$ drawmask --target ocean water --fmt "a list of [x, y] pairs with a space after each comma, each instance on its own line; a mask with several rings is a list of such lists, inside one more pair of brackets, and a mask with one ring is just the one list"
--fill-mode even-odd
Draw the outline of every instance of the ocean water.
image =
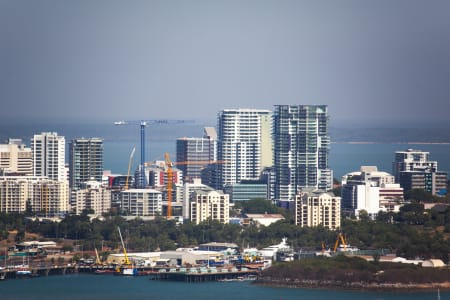
[[[438, 169], [450, 172], [450, 129], [441, 129], [425, 128], [417, 129], [399, 128], [395, 129], [389, 128], [366, 129], [362, 128], [333, 128], [330, 133], [332, 141], [329, 159], [329, 165], [334, 173], [334, 177], [339, 179], [346, 173], [359, 170], [361, 165], [375, 165], [380, 170], [391, 173], [395, 151], [411, 148], [430, 152], [430, 159], [438, 161]], [[136, 150], [132, 164], [132, 170], [138, 166], [140, 159], [140, 129], [138, 125], [116, 126], [111, 123], [94, 124], [90, 123], [76, 124], [64, 124], [42, 123], [32, 124], [20, 123], [16, 124], [0, 123], [0, 143], [4, 142], [9, 138], [21, 138], [29, 146], [32, 135], [46, 131], [55, 132], [66, 137], [66, 144], [73, 138], [86, 137], [99, 137], [104, 139], [104, 169], [116, 174], [126, 174], [128, 166], [130, 153], [135, 146]], [[176, 139], [182, 137], [202, 137], [204, 126], [215, 126], [215, 124], [197, 122], [185, 124], [149, 125], [146, 129], [146, 161], [163, 160], [166, 152], [170, 154], [172, 160], [176, 161]]]
[[[28, 279], [7, 280], [0, 282], [0, 300], [13, 300], [22, 299], [33, 300], [42, 299], [51, 300], [55, 299], [62, 300], [76, 299], [91, 300], [112, 300], [119, 299], [136, 300], [140, 299], [165, 300], [179, 299], [184, 300], [272, 300], [296, 300], [300, 299], [323, 300], [327, 299], [342, 300], [377, 300], [381, 299], [388, 300], [418, 300], [437, 299], [437, 292], [399, 293], [324, 290], [314, 289], [281, 288], [267, 287], [254, 285], [248, 282], [212, 282], [192, 283], [149, 280], [147, 276], [137, 277], [104, 276], [100, 275], [74, 274], [75, 275], [53, 276]], [[450, 293], [441, 291], [441, 300], [450, 298]]]

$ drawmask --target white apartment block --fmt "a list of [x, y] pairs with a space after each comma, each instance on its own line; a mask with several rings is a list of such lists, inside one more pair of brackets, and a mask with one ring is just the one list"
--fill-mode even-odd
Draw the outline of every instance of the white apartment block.
[[224, 224], [229, 224], [229, 211], [230, 207], [229, 202], [229, 195], [216, 191], [196, 191], [192, 196], [190, 203], [190, 219], [192, 223], [198, 224], [209, 219], [212, 220], [216, 220]]
[[156, 216], [162, 214], [162, 192], [152, 189], [128, 189], [120, 192], [120, 200], [121, 204], [120, 207], [123, 212], [128, 215], [135, 216]]
[[201, 179], [197, 178], [195, 178], [192, 183], [185, 183], [183, 186], [182, 192], [180, 196], [183, 201], [183, 210], [182, 214], [184, 219], [189, 219], [190, 215], [190, 200], [193, 194], [198, 191], [204, 191], [208, 192], [213, 190], [212, 188], [206, 185], [202, 184]]
[[404, 201], [403, 190], [400, 185], [395, 183], [395, 177], [387, 172], [379, 171], [376, 166], [362, 166], [359, 172], [352, 172], [347, 174], [342, 177], [342, 190], [341, 194], [342, 200], [342, 209], [346, 212], [357, 217], [362, 210], [366, 211], [374, 219], [379, 211], [398, 211]]
[[218, 113], [218, 160], [226, 161], [226, 163], [217, 165], [219, 178], [218, 183], [220, 188], [228, 184], [240, 183], [243, 180], [258, 180], [261, 172], [266, 167], [272, 166], [272, 160], [271, 113], [269, 110], [249, 109], [226, 109]]
[[107, 213], [111, 208], [111, 191], [103, 186], [100, 182], [93, 181], [89, 181], [82, 184], [79, 190], [74, 191], [75, 205], [72, 209], [77, 215], [81, 214], [85, 209], [90, 209], [94, 210], [95, 214], [100, 214]]
[[333, 230], [340, 228], [341, 224], [341, 198], [336, 196], [332, 193], [329, 193], [319, 190], [307, 191], [301, 192], [296, 196], [295, 205], [295, 224], [304, 227], [306, 226], [311, 227], [315, 227], [320, 225], [326, 228]]
[[28, 209], [33, 212], [44, 215], [49, 215], [64, 214], [69, 212], [69, 194], [68, 183], [66, 182], [52, 180], [45, 177], [23, 176], [2, 176], [0, 179], [0, 211], [5, 213], [20, 212], [24, 212]]
[[54, 132], [43, 132], [43, 133], [34, 135], [34, 136], [31, 140], [31, 146], [33, 154], [33, 176], [45, 176], [51, 179], [59, 181], [67, 181], [67, 173], [65, 165], [65, 138]]
[[0, 174], [8, 175], [12, 175], [33, 176], [33, 155], [31, 149], [25, 146], [20, 139], [10, 139], [8, 144], [0, 144]]
[[434, 172], [438, 170], [437, 161], [430, 161], [429, 158], [430, 153], [426, 151], [416, 150], [412, 149], [408, 149], [405, 151], [395, 151], [395, 158], [393, 164], [393, 171], [397, 181], [399, 182], [400, 172], [407, 172], [421, 170], [419, 171], [426, 170], [430, 172]]

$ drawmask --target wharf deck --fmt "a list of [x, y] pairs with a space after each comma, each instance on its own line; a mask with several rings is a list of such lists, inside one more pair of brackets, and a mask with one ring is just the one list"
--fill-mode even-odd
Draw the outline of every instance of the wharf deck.
[[174, 270], [166, 272], [159, 272], [150, 274], [150, 280], [165, 280], [174, 281], [197, 282], [214, 281], [249, 280], [256, 279], [260, 272], [256, 270], [230, 270], [222, 269], [214, 270], [208, 269], [199, 271], [190, 269], [185, 271]]
[[74, 273], [77, 273], [78, 271], [76, 266], [49, 266], [41, 267], [31, 267], [27, 269], [31, 272], [28, 274], [21, 274], [17, 272], [19, 270], [14, 268], [4, 269], [0, 271], [0, 279], [4, 280], [5, 279], [11, 279], [31, 277], [47, 276], [54, 275], [62, 275]]

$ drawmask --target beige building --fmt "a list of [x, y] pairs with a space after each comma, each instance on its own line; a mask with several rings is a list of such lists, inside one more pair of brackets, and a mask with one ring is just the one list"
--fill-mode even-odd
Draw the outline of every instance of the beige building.
[[341, 224], [340, 220], [341, 218], [341, 198], [336, 196], [332, 193], [327, 193], [320, 190], [313, 191], [300, 192], [296, 197], [295, 210], [295, 221], [296, 225], [313, 227], [321, 225], [326, 228], [334, 230], [339, 228]]
[[66, 213], [69, 211], [69, 202], [68, 183], [51, 180], [45, 177], [21, 176], [4, 176], [0, 178], [0, 211], [5, 213], [18, 212], [23, 212], [28, 209], [36, 213], [51, 215]]
[[31, 176], [33, 173], [33, 155], [31, 149], [26, 147], [25, 146], [20, 139], [10, 139], [8, 144], [0, 144], [0, 174], [11, 175], [16, 175]]
[[81, 190], [74, 191], [75, 199], [75, 207], [72, 207], [72, 210], [78, 215], [82, 213], [86, 209], [90, 209], [94, 210], [95, 214], [101, 214], [105, 213], [109, 211], [111, 207], [111, 191], [108, 189], [102, 186], [100, 182], [93, 181], [89, 181], [81, 185]]
[[120, 192], [121, 210], [125, 213], [129, 215], [136, 216], [154, 216], [162, 214], [162, 193], [154, 189], [128, 189]]
[[209, 219], [218, 221], [225, 224], [229, 223], [229, 195], [216, 191], [197, 191], [191, 196], [190, 207], [190, 219], [193, 223], [198, 224]]

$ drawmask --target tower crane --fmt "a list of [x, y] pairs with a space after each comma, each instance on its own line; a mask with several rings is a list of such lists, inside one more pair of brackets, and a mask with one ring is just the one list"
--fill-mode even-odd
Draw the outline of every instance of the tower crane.
[[138, 188], [145, 188], [145, 175], [144, 171], [145, 157], [145, 129], [148, 125], [153, 124], [176, 124], [193, 123], [193, 121], [187, 120], [170, 120], [158, 119], [160, 120], [154, 119], [156, 120], [151, 120], [129, 121], [117, 121], [113, 124], [118, 126], [129, 125], [134, 125], [132, 126], [138, 125], [140, 128], [140, 172], [138, 184]]
[[203, 165], [212, 164], [222, 164], [227, 162], [225, 161], [204, 160], [198, 161], [189, 161], [175, 162], [171, 162], [169, 153], [165, 153], [165, 162], [167, 169], [166, 171], [167, 173], [167, 218], [171, 218], [172, 216], [172, 192], [173, 176], [173, 172], [172, 167], [175, 165], [200, 165], [205, 164]]
[[135, 147], [133, 147], [132, 152], [130, 154], [128, 168], [127, 175], [125, 183], [125, 190], [128, 190], [129, 180], [131, 165], [132, 161], [135, 151]]

